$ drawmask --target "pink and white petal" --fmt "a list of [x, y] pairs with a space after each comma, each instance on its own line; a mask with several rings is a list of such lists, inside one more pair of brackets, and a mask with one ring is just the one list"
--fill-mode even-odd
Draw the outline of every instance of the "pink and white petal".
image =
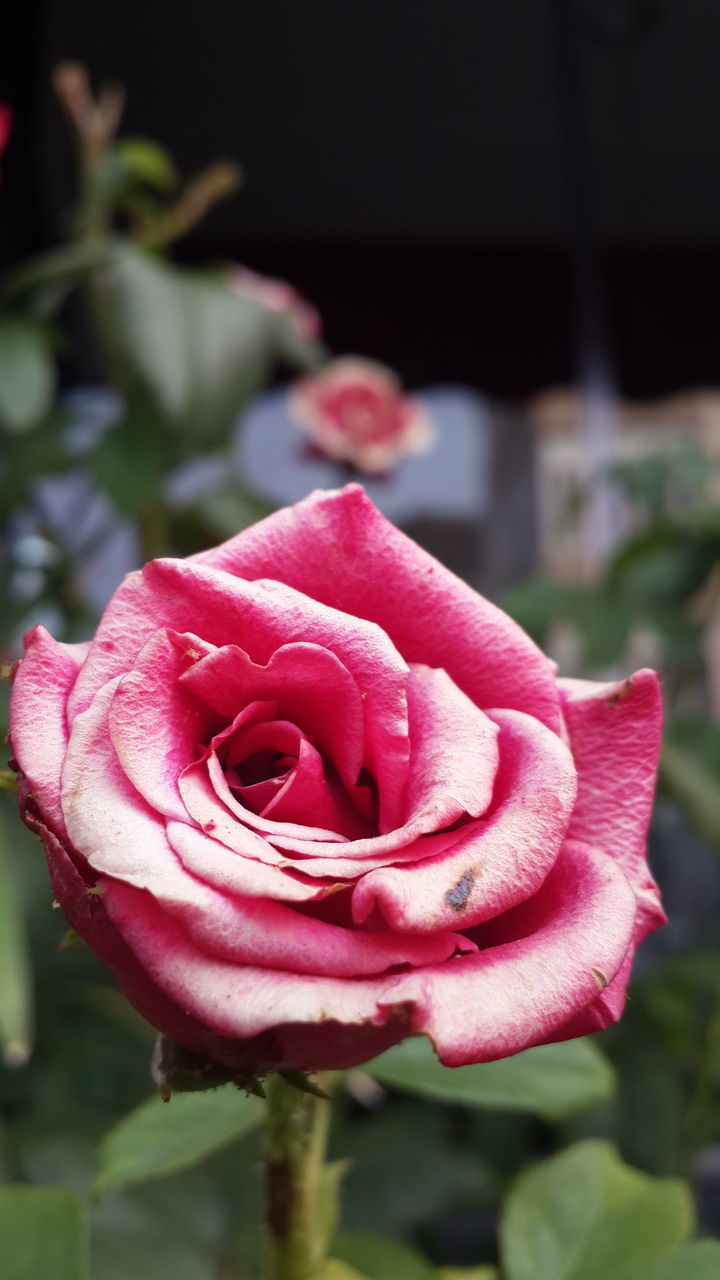
[[355, 678], [364, 701], [366, 754], [371, 771], [381, 779], [384, 819], [390, 827], [401, 821], [408, 773], [407, 713], [405, 691], [407, 665], [379, 626], [318, 603], [277, 581], [248, 582], [194, 561], [157, 560], [146, 566], [141, 575], [130, 575], [107, 606], [71, 700], [70, 711], [73, 716], [87, 706], [97, 689], [118, 673], [129, 670], [145, 640], [158, 628], [200, 632], [209, 645], [239, 643], [257, 664], [267, 664], [276, 650], [290, 641], [307, 641], [332, 650]]
[[569, 829], [569, 837], [598, 845], [619, 862], [637, 893], [640, 909], [648, 931], [665, 923], [657, 889], [646, 862], [646, 838], [652, 807], [661, 740], [662, 718], [661, 692], [657, 673], [642, 669], [622, 682], [602, 684], [588, 681], [563, 679], [558, 682], [565, 720], [578, 773], [578, 796]]
[[[343, 845], [342, 858], [358, 860], [357, 874], [369, 870], [371, 863], [380, 866], [430, 855], [430, 849], [424, 846], [423, 839], [443, 830], [465, 817], [484, 813], [492, 799], [498, 761], [497, 726], [459, 690], [445, 672], [414, 665], [409, 672], [407, 689], [411, 762], [406, 818], [402, 824], [382, 834], [352, 840]], [[323, 841], [312, 840], [300, 831], [291, 833], [283, 828], [273, 832], [268, 827], [268, 838], [275, 847], [305, 858], [327, 857], [329, 852]], [[456, 831], [452, 844], [460, 837]]]
[[219, 839], [189, 824], [170, 821], [166, 829], [169, 843], [185, 868], [195, 876], [224, 892], [256, 897], [266, 897], [285, 902], [310, 902], [320, 900], [346, 886], [333, 875], [306, 877], [303, 873], [304, 864], [285, 863], [277, 865], [237, 852]]
[[263, 820], [270, 819], [286, 825], [293, 823], [309, 828], [311, 824], [342, 834], [348, 839], [364, 837], [372, 828], [354, 808], [341, 784], [326, 773], [322, 757], [307, 739], [302, 739], [297, 764], [290, 772], [285, 781], [262, 811]]
[[320, 645], [300, 642], [279, 646], [265, 666], [256, 663], [237, 645], [226, 645], [199, 662], [182, 677], [182, 682], [227, 720], [232, 720], [245, 702], [272, 699], [277, 700], [279, 717], [294, 722], [315, 741], [349, 787], [356, 782], [364, 760], [364, 729], [362, 700], [356, 681], [336, 655]]
[[27, 791], [34, 799], [44, 818], [45, 824], [63, 838], [67, 835], [60, 797], [61, 775], [68, 740], [67, 701], [88, 652], [87, 644], [63, 644], [54, 640], [43, 626], [36, 626], [25, 636], [25, 655], [14, 670], [10, 709], [10, 735], [12, 752], [26, 780]]
[[[185, 926], [189, 937], [209, 953], [239, 963], [300, 971], [325, 972], [330, 956], [333, 972], [354, 976], [382, 971], [395, 964], [422, 964], [443, 961], [459, 947], [471, 948], [475, 945], [446, 932], [435, 937], [405, 940], [382, 934], [375, 936], [339, 928], [296, 912], [275, 902], [224, 895], [188, 874], [170, 846], [163, 821], [139, 797], [109, 749], [99, 763], [105, 723], [114, 692], [112, 684], [98, 694], [90, 708], [75, 720], [66, 769], [65, 808], [70, 836], [91, 867], [102, 874], [105, 906], [112, 918], [115, 898], [130, 886], [147, 892]], [[82, 780], [78, 778], [78, 760], [88, 763]]]
[[[199, 883], [185, 873], [154, 882], [149, 876], [146, 888], [172, 919], [181, 923], [187, 939], [211, 958], [229, 961], [238, 966], [253, 965], [291, 973], [353, 978], [381, 975], [394, 966], [420, 966], [443, 963], [456, 952], [469, 953], [477, 949], [471, 940], [447, 931], [431, 935], [399, 937], [390, 933], [357, 931], [320, 920], [268, 899], [228, 896]], [[105, 906], [112, 918], [117, 895], [124, 901], [125, 883], [103, 878]]]
[[561, 720], [552, 664], [521, 629], [504, 612], [485, 600], [386, 520], [359, 486], [351, 485], [340, 491], [315, 493], [302, 502], [273, 514], [225, 543], [196, 557], [196, 561], [244, 578], [275, 577], [320, 602], [380, 625], [407, 661], [445, 669], [457, 685], [480, 707], [504, 706], [531, 714], [558, 732]]
[[484, 951], [405, 978], [400, 987], [414, 1003], [413, 1029], [429, 1035], [443, 1064], [453, 1067], [506, 1057], [530, 1046], [552, 1041], [562, 1029], [598, 998], [597, 972], [604, 974], [609, 984], [622, 967], [632, 939], [636, 905], [632, 889], [618, 864], [605, 854], [577, 842], [567, 842], [538, 894], [526, 903], [481, 927], [474, 936]]
[[217, 756], [213, 753], [206, 761], [200, 761], [184, 770], [179, 783], [180, 790], [187, 812], [201, 828], [239, 853], [258, 858], [269, 863], [279, 864], [287, 861], [287, 853], [274, 847], [278, 837], [266, 838], [277, 829], [288, 832], [288, 840], [292, 845], [294, 828], [301, 834], [310, 833], [315, 837], [312, 847], [320, 847], [325, 854], [336, 845], [344, 846], [344, 838], [336, 832], [279, 822], [256, 814], [241, 804], [231, 792]]
[[595, 999], [563, 1026], [553, 1038], [553, 1042], [565, 1041], [601, 1031], [619, 1020], [622, 1016], [625, 1009], [627, 994], [635, 953], [635, 945], [631, 944], [623, 964], [613, 979], [605, 986], [605, 974], [599, 970], [594, 972], [599, 992]]
[[559, 738], [536, 719], [517, 711], [495, 710], [487, 714], [500, 729], [499, 746], [500, 763], [492, 812], [485, 818], [458, 830], [456, 842], [445, 852], [412, 865], [390, 866], [369, 872], [358, 881], [353, 894], [353, 916], [359, 923], [368, 918], [378, 906], [393, 929], [418, 931], [424, 929], [467, 928], [504, 912], [536, 893], [552, 867], [564, 841], [576, 795], [576, 772], [571, 754]]
[[117, 876], [144, 888], [154, 876], [156, 884], [165, 876], [175, 874], [176, 861], [166, 839], [164, 821], [136, 791], [122, 769], [113, 749], [108, 732], [108, 715], [120, 677], [111, 681], [97, 694], [90, 707], [75, 719], [68, 746], [62, 780], [62, 802], [70, 841], [96, 873]]
[[150, 977], [172, 1000], [219, 1035], [229, 1038], [246, 1039], [285, 1023], [321, 1024], [332, 1020], [343, 1023], [383, 1025], [390, 1015], [379, 1005], [397, 988], [397, 975], [360, 980], [303, 975], [255, 966], [240, 965], [213, 957], [188, 938], [185, 928], [163, 911], [151, 895], [118, 882], [107, 904], [116, 927]]
[[111, 969], [128, 1000], [152, 1026], [189, 1048], [212, 1057], [216, 1051], [215, 1038], [178, 1006], [153, 982], [132, 951], [120, 936], [109, 918], [101, 895], [93, 892], [95, 877], [85, 879], [64, 846], [49, 829], [36, 818], [27, 822], [41, 837], [45, 846], [53, 892], [71, 926], [88, 944], [99, 959]]
[[155, 810], [167, 816], [183, 820], [187, 814], [178, 787], [178, 779], [183, 769], [195, 759], [199, 744], [206, 741], [218, 724], [218, 717], [185, 687], [179, 677], [213, 648], [191, 633], [180, 634], [160, 629], [145, 643], [132, 668], [119, 682], [109, 712], [108, 723], [111, 740], [121, 766], [135, 788]]

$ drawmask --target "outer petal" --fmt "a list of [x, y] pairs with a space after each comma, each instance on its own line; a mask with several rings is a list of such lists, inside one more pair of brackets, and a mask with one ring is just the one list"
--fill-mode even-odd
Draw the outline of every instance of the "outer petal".
[[476, 940], [488, 949], [416, 977], [424, 986], [424, 1000], [418, 996], [412, 1027], [429, 1035], [444, 1065], [455, 1066], [503, 1058], [528, 1047], [556, 1039], [558, 1032], [595, 1000], [598, 994], [597, 972], [603, 973], [610, 983], [622, 965], [632, 939], [636, 899], [619, 866], [602, 853], [575, 842], [568, 842], [537, 896], [475, 931]]
[[489, 711], [488, 716], [500, 726], [500, 764], [491, 814], [459, 831], [456, 843], [447, 852], [411, 865], [391, 866], [369, 872], [358, 882], [353, 895], [353, 914], [358, 921], [365, 920], [377, 904], [393, 928], [414, 930], [472, 926], [510, 909], [536, 892], [550, 870], [564, 841], [576, 793], [576, 774], [572, 756], [561, 740], [540, 722], [518, 711]]
[[60, 780], [68, 738], [66, 703], [87, 654], [88, 646], [84, 644], [69, 645], [56, 642], [42, 626], [37, 626], [25, 636], [26, 655], [15, 669], [10, 711], [11, 739], [13, 753], [25, 777], [28, 788], [44, 817], [45, 824], [64, 838], [66, 831], [60, 800]]
[[412, 542], [381, 515], [358, 485], [351, 485], [338, 492], [316, 492], [302, 502], [274, 514], [229, 541], [196, 557], [199, 561], [244, 578], [276, 577], [315, 599], [358, 617], [379, 623], [407, 661], [445, 669], [459, 687], [480, 707], [503, 706], [528, 712], [558, 732], [561, 723], [552, 665], [516, 623]]
[[658, 891], [646, 863], [646, 837], [651, 812], [661, 740], [662, 714], [660, 686], [656, 673], [642, 669], [623, 682], [603, 684], [572, 679], [558, 681], [572, 751], [578, 772], [578, 794], [568, 836], [597, 845], [619, 862], [638, 895], [642, 935], [666, 922]]

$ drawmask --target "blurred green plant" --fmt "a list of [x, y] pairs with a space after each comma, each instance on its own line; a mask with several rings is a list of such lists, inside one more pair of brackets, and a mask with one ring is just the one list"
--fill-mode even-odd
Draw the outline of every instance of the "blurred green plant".
[[[28, 617], [49, 601], [60, 605], [70, 637], [89, 622], [74, 616], [73, 602], [82, 603], [77, 566], [46, 527], [41, 532], [57, 550], [53, 574], [40, 574], [36, 591], [18, 592], [12, 549], [18, 526], [29, 514], [36, 525], [45, 524], [36, 497], [38, 479], [83, 467], [121, 515], [137, 525], [141, 559], [175, 550], [174, 537], [180, 523], [197, 534], [196, 549], [217, 537], [206, 516], [207, 497], [178, 521], [168, 498], [167, 480], [184, 462], [229, 450], [232, 429], [249, 400], [260, 391], [278, 364], [295, 369], [311, 369], [325, 359], [322, 347], [298, 329], [291, 307], [272, 306], [234, 286], [231, 265], [198, 270], [173, 266], [167, 250], [241, 183], [241, 171], [233, 162], [217, 160], [183, 186], [171, 156], [153, 140], [117, 137], [125, 98], [119, 86], [105, 86], [94, 97], [84, 68], [69, 63], [57, 68], [53, 83], [74, 136], [79, 188], [67, 243], [18, 266], [0, 281], [0, 528], [8, 549], [0, 579], [0, 644], [9, 642]], [[82, 448], [72, 438], [73, 416], [57, 402], [58, 362], [72, 349], [73, 331], [66, 327], [64, 306], [71, 292], [79, 290], [87, 316], [84, 337], [91, 337], [102, 381], [119, 394], [120, 412], [111, 426]], [[238, 480], [225, 480], [222, 502], [232, 505], [234, 532], [259, 514]]]

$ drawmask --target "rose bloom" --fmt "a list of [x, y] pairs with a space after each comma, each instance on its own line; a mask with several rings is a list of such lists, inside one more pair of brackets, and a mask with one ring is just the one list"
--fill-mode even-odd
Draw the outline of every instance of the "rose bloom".
[[298, 336], [309, 341], [315, 341], [321, 337], [322, 327], [319, 313], [296, 289], [285, 281], [261, 275], [241, 265], [232, 268], [229, 274], [229, 280], [232, 290], [239, 295], [259, 303], [270, 311], [288, 313]]
[[357, 357], [346, 357], [331, 362], [320, 373], [300, 378], [291, 392], [289, 404], [291, 414], [319, 450], [336, 460], [351, 463], [359, 470], [369, 473], [381, 473], [391, 468], [401, 456], [424, 452], [432, 446], [436, 437], [433, 425], [418, 401], [403, 394], [399, 381], [393, 372], [382, 365]]
[[357, 485], [320, 493], [268, 517], [224, 544], [187, 560], [159, 559], [127, 577], [112, 599], [90, 644], [59, 644], [40, 626], [30, 632], [14, 677], [10, 738], [21, 776], [21, 814], [45, 842], [54, 892], [70, 923], [112, 970], [128, 999], [150, 1023], [181, 1045], [237, 1070], [343, 1068], [366, 1060], [411, 1034], [425, 1033], [446, 1065], [476, 1063], [602, 1028], [620, 1016], [635, 947], [664, 918], [644, 854], [661, 728], [658, 681], [649, 670], [612, 685], [555, 678], [553, 665], [518, 626], [387, 522]]

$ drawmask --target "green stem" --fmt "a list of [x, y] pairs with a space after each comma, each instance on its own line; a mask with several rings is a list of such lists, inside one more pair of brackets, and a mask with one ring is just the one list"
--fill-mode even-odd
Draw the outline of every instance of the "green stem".
[[323, 1261], [326, 1245], [326, 1232], [323, 1227], [321, 1201], [321, 1179], [330, 1119], [330, 1104], [328, 1100], [303, 1093], [276, 1074], [268, 1083], [267, 1126], [267, 1213], [271, 1236], [272, 1262], [269, 1280], [311, 1280]]

